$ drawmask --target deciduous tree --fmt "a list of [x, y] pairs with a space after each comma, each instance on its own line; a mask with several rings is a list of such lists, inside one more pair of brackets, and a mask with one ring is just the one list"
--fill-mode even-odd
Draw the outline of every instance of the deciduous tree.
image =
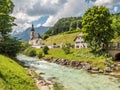
[[15, 26], [14, 21], [15, 18], [9, 15], [12, 13], [14, 6], [14, 5], [11, 0], [0, 0], [0, 33], [2, 37], [6, 36], [10, 31], [11, 33], [12, 27], [14, 24]]
[[105, 49], [106, 48], [108, 43], [114, 36], [114, 31], [111, 27], [111, 25], [112, 21], [110, 17], [111, 17], [109, 10], [110, 9], [105, 8], [107, 7], [101, 6], [94, 6], [94, 7], [87, 10], [83, 16], [82, 21], [82, 28], [83, 26], [82, 30], [85, 35], [84, 37], [85, 41], [89, 44], [90, 48], [92, 48], [92, 50], [96, 52], [96, 51], [100, 51]]

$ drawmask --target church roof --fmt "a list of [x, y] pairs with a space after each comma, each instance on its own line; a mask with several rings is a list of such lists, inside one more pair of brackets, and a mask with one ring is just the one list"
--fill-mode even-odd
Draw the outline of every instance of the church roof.
[[37, 32], [34, 36], [34, 38], [41, 38], [40, 34], [38, 33]]

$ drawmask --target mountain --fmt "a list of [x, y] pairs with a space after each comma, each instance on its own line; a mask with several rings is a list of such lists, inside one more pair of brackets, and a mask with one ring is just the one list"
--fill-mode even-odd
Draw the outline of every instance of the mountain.
[[[25, 41], [29, 41], [31, 28], [28, 28], [24, 31], [16, 34], [12, 34], [12, 36], [22, 40]], [[47, 27], [41, 26], [40, 27], [36, 27], [35, 29], [35, 33], [39, 33], [41, 35], [45, 33], [47, 31], [49, 31], [47, 30], [51, 27]]]

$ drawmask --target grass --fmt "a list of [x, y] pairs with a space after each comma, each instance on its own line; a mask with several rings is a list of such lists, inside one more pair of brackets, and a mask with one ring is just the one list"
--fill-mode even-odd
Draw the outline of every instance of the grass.
[[[92, 67], [93, 66], [97, 66], [101, 68], [103, 68], [106, 66], [104, 65], [106, 58], [103, 56], [97, 56], [90, 52], [90, 49], [71, 49], [71, 53], [66, 55], [62, 49], [50, 49], [49, 52], [49, 54], [44, 56], [46, 57], [44, 58], [63, 58], [71, 60], [83, 61], [87, 62], [91, 62]], [[50, 45], [54, 43], [59, 44], [64, 43], [68, 42], [66, 43], [71, 43], [71, 45], [74, 45], [74, 38], [78, 35], [79, 35], [80, 32], [69, 33], [65, 32], [67, 33], [59, 34], [54, 36], [50, 36], [48, 39], [44, 40], [44, 44], [46, 45]]]
[[57, 57], [60, 58], [64, 58], [72, 60], [76, 60], [89, 61], [101, 61], [102, 60], [103, 62], [103, 58], [104, 59], [106, 58], [102, 56], [98, 57], [94, 55], [94, 54], [90, 52], [90, 49], [85, 49], [87, 48], [81, 49], [71, 49], [71, 53], [69, 54], [65, 54], [63, 50], [59, 48], [53, 48], [55, 49], [50, 49], [49, 51], [49, 55], [57, 58]]
[[13, 60], [5, 56], [1, 55], [0, 56], [0, 90], [38, 90], [38, 89], [35, 84], [34, 82], [28, 74], [27, 76], [28, 72], [28, 71], [22, 67]]
[[53, 36], [51, 36], [47, 39], [43, 41], [45, 42], [42, 42], [46, 45], [50, 45], [54, 43], [58, 44], [65, 43], [72, 43], [70, 44], [74, 45], [74, 38], [78, 35], [79, 35], [80, 32], [76, 32], [74, 33], [69, 33], [71, 34], [67, 33], [64, 33]]
[[103, 56], [97, 56], [92, 53], [91, 53], [89, 48], [77, 49], [71, 49], [71, 53], [66, 55], [63, 50], [59, 48], [60, 49], [56, 48], [57, 49], [53, 48], [55, 49], [50, 49], [49, 52], [49, 54], [44, 56], [46, 57], [44, 58], [51, 58], [49, 57], [54, 58], [62, 58], [70, 60], [81, 61], [86, 62], [90, 62], [92, 66], [97, 66], [102, 69], [103, 68], [105, 67], [104, 62], [105, 64], [106, 58]]

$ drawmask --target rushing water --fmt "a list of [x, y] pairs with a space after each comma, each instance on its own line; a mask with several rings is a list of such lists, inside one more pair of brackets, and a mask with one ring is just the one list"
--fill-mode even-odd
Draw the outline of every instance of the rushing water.
[[20, 60], [19, 61], [25, 62], [24, 63], [29, 66], [34, 70], [39, 73], [46, 73], [42, 76], [47, 79], [48, 78], [55, 77], [57, 80], [57, 82], [62, 83], [63, 86], [68, 90], [120, 90], [120, 80], [119, 80], [116, 78], [110, 76], [98, 74], [91, 74], [87, 72], [82, 70], [78, 70], [70, 68], [69, 68], [62, 66], [52, 63], [51, 63], [44, 61], [39, 61], [38, 59], [29, 57], [23, 55], [19, 55], [16, 57]]

